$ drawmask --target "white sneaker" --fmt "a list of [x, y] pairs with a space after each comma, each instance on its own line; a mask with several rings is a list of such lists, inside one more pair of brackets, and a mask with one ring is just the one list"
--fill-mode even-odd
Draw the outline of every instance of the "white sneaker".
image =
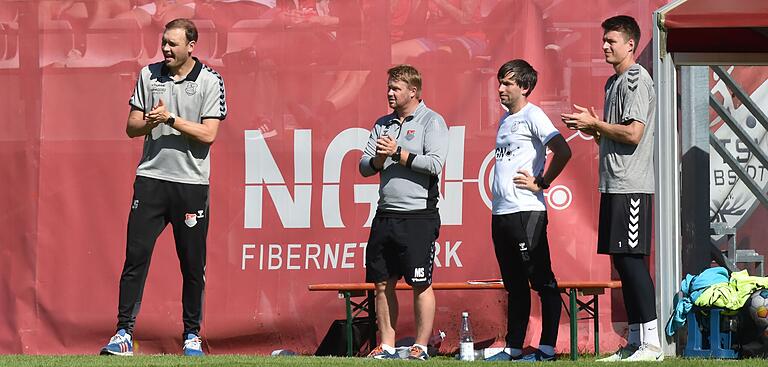
[[634, 361], [663, 361], [664, 357], [664, 354], [660, 347], [648, 344], [643, 343], [634, 354], [621, 361], [633, 362]]
[[613, 354], [607, 357], [595, 360], [598, 362], [612, 362], [624, 360], [634, 354], [639, 348], [639, 346], [634, 344], [629, 344], [625, 346], [622, 346]]

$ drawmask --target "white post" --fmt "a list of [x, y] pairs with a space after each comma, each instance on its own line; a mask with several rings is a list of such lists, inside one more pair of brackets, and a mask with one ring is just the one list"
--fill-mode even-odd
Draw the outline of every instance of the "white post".
[[[665, 51], [665, 39], [659, 22], [666, 9], [676, 6], [678, 2], [668, 4], [653, 13], [653, 33], [654, 81], [656, 89], [657, 109], [657, 126], [655, 138], [655, 175], [656, 179], [655, 212], [655, 252], [657, 312], [662, 330], [672, 311], [674, 295], [678, 292], [681, 274], [680, 187], [677, 120], [676, 75], [674, 62], [670, 54]], [[667, 355], [676, 355], [675, 339], [666, 339], [662, 333], [662, 347]]]

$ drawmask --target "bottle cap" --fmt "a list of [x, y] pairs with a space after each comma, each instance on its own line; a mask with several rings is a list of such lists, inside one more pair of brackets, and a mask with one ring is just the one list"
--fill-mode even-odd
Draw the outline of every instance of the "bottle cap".
[[462, 312], [462, 317], [468, 317], [469, 315], [469, 313], [465, 311], [466, 312]]

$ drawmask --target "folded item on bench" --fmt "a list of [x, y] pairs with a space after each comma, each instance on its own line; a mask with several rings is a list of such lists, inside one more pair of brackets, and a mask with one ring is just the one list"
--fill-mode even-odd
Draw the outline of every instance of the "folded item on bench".
[[477, 280], [469, 280], [468, 279], [467, 284], [503, 284], [503, 283], [502, 279], [479, 279]]

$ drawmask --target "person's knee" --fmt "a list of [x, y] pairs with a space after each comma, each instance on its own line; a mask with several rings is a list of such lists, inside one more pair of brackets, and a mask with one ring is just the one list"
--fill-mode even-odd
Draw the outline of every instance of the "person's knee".
[[375, 289], [378, 292], [383, 292], [386, 290], [387, 286], [390, 283], [386, 280], [382, 281], [374, 283]]
[[375, 288], [376, 292], [394, 292], [398, 281], [398, 278], [390, 278], [392, 279], [387, 279], [380, 281], [374, 283]]
[[555, 296], [559, 297], [560, 291], [557, 282], [553, 279], [545, 281], [537, 282], [533, 284], [533, 288], [541, 297], [550, 296]]
[[135, 245], [133, 246], [128, 246], [126, 253], [126, 257], [125, 262], [126, 266], [139, 266], [147, 264], [151, 258], [153, 250], [152, 247], [146, 246], [141, 246]]
[[531, 288], [529, 281], [525, 275], [514, 275], [506, 278], [503, 283], [505, 290], [510, 294], [519, 295], [517, 294], [529, 293]]
[[412, 288], [415, 295], [420, 295], [426, 292], [431, 292], [432, 290], [432, 285], [430, 284], [410, 284]]

